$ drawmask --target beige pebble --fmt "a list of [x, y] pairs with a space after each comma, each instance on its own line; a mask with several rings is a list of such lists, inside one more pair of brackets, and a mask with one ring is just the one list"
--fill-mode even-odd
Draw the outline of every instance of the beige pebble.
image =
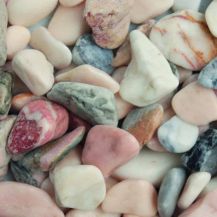
[[83, 2], [85, 0], [59, 0], [60, 4], [66, 7], [73, 7]]
[[55, 68], [60, 69], [65, 68], [69, 66], [72, 60], [72, 54], [68, 47], [63, 43], [54, 38], [48, 30], [44, 27], [40, 27], [38, 28], [32, 32], [31, 36], [30, 45], [35, 49], [39, 50], [44, 53], [47, 58], [52, 64]]
[[22, 50], [27, 47], [28, 44], [30, 40], [30, 31], [26, 28], [22, 26], [17, 26], [16, 25], [8, 27], [7, 32], [6, 38], [7, 44], [7, 58], [10, 60], [14, 57], [16, 53]]
[[61, 5], [58, 7], [51, 20], [48, 26], [48, 29], [51, 34], [58, 40], [63, 42], [64, 44], [69, 45], [73, 45], [81, 35], [88, 31], [88, 27], [83, 17], [84, 4], [81, 4], [75, 7], [65, 7]]

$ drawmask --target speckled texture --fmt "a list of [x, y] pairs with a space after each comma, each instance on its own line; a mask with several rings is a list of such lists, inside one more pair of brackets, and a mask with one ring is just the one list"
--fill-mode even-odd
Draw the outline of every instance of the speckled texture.
[[105, 49], [98, 46], [94, 41], [91, 35], [89, 34], [85, 34], [78, 39], [72, 51], [72, 61], [76, 64], [78, 65], [87, 64], [91, 65], [108, 73], [112, 73], [113, 69], [112, 65], [111, 65], [113, 57], [113, 53], [112, 50]]
[[208, 172], [212, 174], [213, 175], [217, 173], [217, 129], [214, 129], [210, 128], [199, 137], [195, 145], [190, 151], [186, 153], [182, 156], [182, 160], [184, 165], [185, 166], [192, 171], [199, 171]]

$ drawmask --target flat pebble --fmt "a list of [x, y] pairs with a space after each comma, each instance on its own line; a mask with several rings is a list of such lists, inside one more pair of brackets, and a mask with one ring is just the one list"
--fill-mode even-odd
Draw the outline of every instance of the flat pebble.
[[215, 120], [217, 120], [217, 102], [215, 93], [212, 89], [208, 89], [200, 85], [196, 82], [193, 82], [188, 85], [182, 89], [173, 97], [172, 102], [172, 106], [174, 110], [177, 115], [178, 116], [185, 121], [194, 125], [205, 125]]
[[202, 68], [212, 59], [217, 55], [217, 52], [215, 39], [210, 33], [205, 21], [204, 15], [198, 12], [190, 10], [184, 10], [172, 14], [165, 17], [155, 24], [150, 34], [150, 39], [160, 50], [168, 60], [184, 68], [196, 71]]
[[48, 26], [48, 29], [51, 34], [58, 40], [63, 42], [64, 44], [69, 45], [74, 45], [78, 38], [83, 34], [88, 31], [88, 27], [83, 17], [84, 4], [81, 4], [74, 7], [65, 7], [61, 5], [59, 6], [58, 7], [53, 16]]
[[85, 0], [59, 0], [60, 4], [66, 7], [73, 7], [83, 2]]
[[44, 27], [39, 27], [31, 33], [31, 35], [30, 46], [34, 48], [43, 52], [47, 58], [55, 68], [60, 69], [65, 68], [69, 66], [72, 60], [72, 56], [71, 52], [67, 46], [63, 43], [54, 38], [48, 30]]
[[[152, 104], [156, 102], [174, 90], [178, 85], [178, 80], [173, 74], [169, 64], [165, 58], [155, 46], [144, 34], [137, 30], [135, 30], [130, 33], [130, 37], [132, 53], [132, 59], [126, 71], [124, 78], [121, 83], [120, 93], [123, 99], [137, 106], [141, 107]], [[144, 96], [144, 92], [146, 93]]]
[[67, 71], [56, 76], [55, 80], [58, 82], [67, 81], [84, 83], [97, 86], [103, 87], [108, 89], [115, 93], [119, 91], [120, 85], [106, 73], [103, 71], [90, 65], [84, 64], [86, 65], [82, 65]]
[[179, 11], [189, 9], [196, 11], [199, 11], [200, 6], [201, 2], [201, 0], [190, 0], [192, 1], [186, 0], [174, 0], [174, 4], [172, 8], [174, 12], [175, 11]]
[[175, 116], [162, 125], [160, 127], [158, 130], [158, 138], [163, 147], [169, 151], [175, 153], [182, 153], [187, 151], [191, 149], [195, 144], [197, 140], [199, 133], [199, 128], [196, 126], [188, 123], [182, 120], [176, 116]]
[[120, 166], [124, 164], [134, 157], [139, 153], [139, 145], [136, 138], [126, 131], [115, 127], [109, 126], [97, 125], [90, 130], [87, 136], [85, 144], [82, 155], [82, 163], [89, 165], [93, 165], [99, 168], [105, 177], [107, 177], [111, 174], [113, 170]]
[[78, 116], [86, 120], [92, 124], [97, 124], [114, 125], [116, 126], [118, 121], [116, 108], [114, 98], [114, 94], [110, 91], [108, 89], [91, 85], [74, 82], [59, 82], [53, 86], [52, 90], [47, 94], [48, 98], [59, 103], [63, 105]]
[[133, 109], [127, 116], [124, 120], [123, 125], [122, 123], [122, 128], [126, 130], [130, 133], [135, 136], [135, 137], [138, 141], [141, 147], [142, 147], [150, 141], [158, 127], [159, 127], [162, 121], [163, 117], [163, 110], [162, 106], [158, 104], [154, 104], [146, 107], [137, 109]]
[[144, 179], [156, 186], [159, 186], [163, 178], [169, 169], [171, 169], [181, 164], [179, 156], [169, 153], [161, 153], [149, 150], [145, 148], [143, 148], [138, 155], [127, 163], [120, 167], [114, 171], [113, 176], [121, 180], [126, 179]]
[[41, 52], [37, 50], [31, 49], [26, 49], [17, 53], [13, 59], [12, 63], [12, 67], [15, 72], [31, 91], [34, 94], [38, 96], [43, 95], [49, 91], [53, 85], [54, 83], [53, 67], [50, 62], [48, 62], [44, 54]]
[[193, 171], [197, 171], [208, 172], [212, 174], [213, 175], [217, 173], [217, 160], [216, 156], [217, 142], [216, 138], [217, 136], [217, 130], [215, 129], [210, 128], [202, 134], [199, 137], [195, 145], [190, 151], [183, 154], [182, 159], [183, 164], [190, 170]]
[[117, 213], [130, 214], [141, 216], [145, 216], [149, 217], [154, 216], [157, 212], [157, 194], [155, 189], [152, 184], [144, 180], [125, 180], [121, 182], [112, 187], [108, 192], [104, 201], [103, 200], [102, 209], [107, 212]]
[[98, 168], [94, 166], [90, 165], [78, 165], [74, 166], [66, 166], [60, 169], [57, 174], [54, 170], [53, 178], [53, 182], [56, 196], [58, 204], [62, 207], [78, 209], [83, 210], [93, 210], [97, 208], [100, 203], [104, 200], [106, 191], [105, 182], [103, 176]]
[[182, 193], [179, 199], [178, 203], [178, 207], [182, 209], [186, 209], [194, 202], [205, 187], [209, 182], [211, 178], [211, 174], [206, 172], [196, 172], [198, 173], [194, 173], [189, 176], [186, 183]]
[[171, 217], [173, 214], [175, 210], [179, 195], [185, 183], [186, 177], [186, 173], [184, 169], [180, 168], [174, 168], [170, 170], [169, 170], [165, 177], [164, 178], [161, 184], [158, 196], [158, 211], [161, 217]]
[[9, 20], [10, 24], [15, 25], [19, 25], [28, 27], [36, 23], [47, 16], [48, 15], [54, 10], [58, 2], [58, 0], [43, 1], [33, 0], [23, 0], [17, 1], [15, 0], [11, 0], [7, 3], [7, 7], [9, 16]]
[[113, 53], [112, 50], [102, 48], [97, 45], [90, 34], [85, 34], [80, 37], [77, 41], [72, 51], [72, 61], [76, 64], [78, 65], [87, 64], [91, 65], [106, 72], [110, 74], [112, 73], [113, 69], [112, 65], [111, 65], [113, 57]]

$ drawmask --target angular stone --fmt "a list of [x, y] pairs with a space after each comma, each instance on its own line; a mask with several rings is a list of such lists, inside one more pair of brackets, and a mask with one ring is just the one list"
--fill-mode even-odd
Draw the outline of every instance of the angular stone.
[[127, 163], [117, 169], [113, 172], [112, 176], [118, 178], [119, 180], [128, 179], [142, 179], [146, 180], [156, 186], [160, 186], [159, 185], [167, 172], [169, 170], [181, 164], [179, 156], [169, 153], [161, 153], [149, 150], [145, 148], [143, 148], [138, 155]]
[[116, 213], [131, 214], [141, 216], [153, 216], [156, 214], [157, 210], [157, 194], [155, 188], [148, 182], [144, 180], [126, 180], [117, 184], [110, 189], [107, 194], [105, 200], [104, 200], [102, 205], [102, 209], [107, 212]]
[[99, 47], [94, 41], [91, 35], [89, 34], [85, 34], [80, 37], [77, 41], [72, 51], [72, 61], [77, 65], [89, 64], [110, 74], [113, 70], [112, 64], [113, 54], [112, 50], [107, 49]]
[[199, 75], [198, 82], [203, 86], [207, 88], [217, 89], [217, 73], [216, 75], [217, 67], [217, 58], [214, 58], [213, 60], [209, 62], [207, 66], [206, 66], [201, 70]]
[[186, 173], [184, 169], [180, 168], [174, 168], [170, 170], [169, 170], [165, 177], [164, 178], [161, 184], [158, 196], [158, 211], [161, 217], [172, 217], [173, 214], [175, 210], [179, 195], [185, 183], [186, 177]]
[[75, 166], [67, 166], [57, 171], [59, 172], [57, 174], [54, 170], [53, 181], [55, 192], [56, 197], [58, 204], [62, 207], [78, 209], [83, 210], [92, 210], [97, 208], [100, 203], [104, 200], [106, 192], [105, 182], [103, 177], [100, 171], [97, 167], [89, 165], [79, 165]]
[[201, 135], [199, 137], [194, 147], [188, 152], [182, 155], [182, 161], [185, 167], [186, 166], [189, 170], [193, 171], [197, 171], [208, 172], [214, 175], [217, 173], [217, 159], [216, 155], [217, 151], [217, 129], [214, 129], [210, 128], [205, 132]]
[[85, 144], [82, 155], [82, 163], [89, 165], [93, 165], [99, 168], [105, 177], [109, 176], [113, 170], [127, 162], [134, 157], [139, 153], [139, 145], [135, 137], [126, 131], [115, 127], [109, 126], [97, 125], [90, 130], [87, 136]]
[[175, 153], [182, 153], [187, 151], [191, 149], [195, 144], [199, 135], [199, 128], [196, 126], [188, 123], [182, 120], [176, 116], [175, 116], [159, 127], [158, 131], [158, 138], [163, 147], [169, 151]]
[[124, 120], [123, 125], [122, 123], [122, 128], [126, 130], [130, 133], [135, 136], [135, 137], [138, 141], [141, 147], [148, 143], [152, 138], [155, 132], [160, 125], [162, 121], [163, 117], [163, 110], [162, 106], [158, 104], [154, 104], [146, 107], [137, 109], [133, 109], [127, 116]]
[[73, 82], [59, 82], [53, 86], [52, 90], [47, 94], [48, 98], [61, 104], [68, 108], [71, 111], [83, 119], [88, 121], [92, 124], [97, 124], [114, 125], [116, 126], [118, 121], [117, 118], [117, 113], [115, 105], [114, 96], [112, 92], [104, 88], [91, 85]]
[[189, 69], [195, 71], [199, 70], [205, 66], [212, 59], [217, 56], [216, 40], [211, 34], [205, 22], [204, 15], [198, 12], [191, 10], [184, 10], [172, 14], [165, 17], [155, 24], [150, 34], [150, 39], [160, 50], [168, 60], [184, 68]]
[[36, 100], [32, 102], [23, 107], [23, 108], [20, 112], [16, 121], [12, 129], [8, 139], [7, 149], [11, 155], [23, 154], [35, 148], [43, 145], [50, 141], [58, 138], [63, 135], [66, 131], [68, 127], [68, 112], [61, 106], [51, 102], [44, 100]]
[[152, 104], [156, 102], [174, 90], [178, 85], [178, 80], [173, 74], [169, 64], [162, 54], [160, 52], [149, 40], [144, 34], [137, 30], [135, 30], [130, 33], [130, 37], [132, 52], [132, 59], [126, 71], [124, 78], [121, 83], [120, 93], [123, 99], [135, 105], [140, 107]]

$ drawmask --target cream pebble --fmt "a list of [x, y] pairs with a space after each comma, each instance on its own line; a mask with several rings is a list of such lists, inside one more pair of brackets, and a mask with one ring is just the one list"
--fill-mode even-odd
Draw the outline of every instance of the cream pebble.
[[73, 7], [83, 2], [85, 0], [59, 0], [60, 4], [66, 7]]
[[17, 53], [13, 59], [12, 63], [12, 67], [13, 69], [20, 78], [27, 86], [32, 92], [34, 94], [38, 96], [43, 95], [49, 91], [53, 85], [54, 83], [53, 66], [49, 63], [44, 55], [44, 54], [37, 50], [31, 49], [26, 49]]
[[72, 59], [72, 55], [71, 52], [67, 46], [63, 43], [54, 38], [51, 34], [47, 29], [43, 27], [40, 27], [36, 29], [36, 30], [32, 32], [31, 37], [30, 44], [33, 48], [41, 51], [45, 54], [47, 58], [52, 64], [55, 68], [60, 69], [68, 67], [70, 64]]
[[27, 47], [28, 44], [30, 40], [30, 31], [26, 28], [22, 26], [17, 26], [16, 25], [8, 27], [6, 36], [7, 50], [7, 58], [10, 60], [14, 57], [16, 53], [22, 50]]
[[9, 17], [9, 22], [14, 25], [19, 25], [28, 27], [36, 23], [47, 16], [48, 15], [54, 10], [58, 2], [58, 0], [41, 1], [35, 0], [18, 0], [20, 1], [14, 0], [10, 0], [7, 4], [8, 11]]
[[84, 4], [81, 4], [75, 7], [65, 7], [61, 5], [58, 7], [53, 16], [48, 26], [48, 29], [51, 34], [57, 39], [63, 42], [64, 44], [69, 45], [73, 45], [81, 35], [88, 31], [88, 27], [83, 17]]

